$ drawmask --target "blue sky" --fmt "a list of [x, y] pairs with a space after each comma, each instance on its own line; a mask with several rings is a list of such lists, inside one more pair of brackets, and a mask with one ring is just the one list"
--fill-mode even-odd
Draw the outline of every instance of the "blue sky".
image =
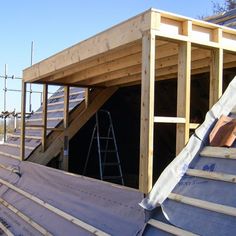
[[[8, 64], [8, 75], [22, 76], [22, 70], [30, 65], [30, 53], [31, 41], [34, 41], [34, 63], [35, 63], [74, 44], [118, 23], [142, 12], [152, 7], [163, 10], [195, 18], [201, 15], [210, 15], [212, 12], [212, 0], [86, 0], [43, 0], [39, 1], [33, 0], [10, 0], [6, 1], [1, 1], [0, 28], [1, 28], [0, 43], [0, 75], [4, 75], [4, 64]], [[8, 92], [7, 102], [8, 110], [15, 108], [20, 109], [20, 94], [11, 92]], [[15, 80], [8, 80], [8, 88], [21, 88], [20, 82]], [[3, 79], [0, 82], [0, 111], [3, 110], [2, 90], [3, 86]], [[34, 101], [34, 109], [40, 104]], [[214, 2], [222, 3], [224, 0], [215, 0]], [[33, 89], [40, 89], [37, 85]]]

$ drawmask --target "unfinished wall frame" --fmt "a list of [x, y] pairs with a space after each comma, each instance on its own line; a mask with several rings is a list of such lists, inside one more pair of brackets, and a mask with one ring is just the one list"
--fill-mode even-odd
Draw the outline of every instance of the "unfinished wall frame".
[[[105, 87], [109, 88], [117, 86], [122, 87], [141, 83], [141, 122], [139, 188], [143, 193], [148, 193], [152, 187], [153, 157], [153, 133], [154, 123], [177, 123], [177, 144], [176, 149], [177, 153], [183, 148], [189, 138], [189, 129], [195, 129], [198, 124], [190, 123], [190, 93], [191, 75], [210, 72], [210, 89], [209, 93], [210, 107], [222, 94], [222, 80], [223, 68], [236, 68], [236, 30], [210, 23], [185, 17], [154, 9], [151, 9], [143, 13], [90, 38], [63, 51], [24, 70], [23, 75], [24, 82], [76, 86], [80, 86], [88, 88], [97, 87]], [[178, 83], [177, 110], [177, 117], [154, 117], [154, 85], [156, 80], [177, 79]], [[90, 100], [87, 88], [86, 99], [84, 108], [85, 112], [89, 108]], [[24, 104], [24, 95], [22, 95], [22, 108]]]

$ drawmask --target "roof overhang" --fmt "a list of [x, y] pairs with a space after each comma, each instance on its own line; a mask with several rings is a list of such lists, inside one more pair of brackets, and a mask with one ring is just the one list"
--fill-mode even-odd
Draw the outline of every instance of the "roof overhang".
[[142, 47], [142, 37], [144, 32], [151, 31], [156, 37], [156, 80], [168, 79], [177, 77], [178, 67], [178, 43], [187, 41], [192, 43], [191, 74], [197, 74], [209, 71], [211, 59], [211, 49], [220, 48], [224, 50], [224, 68], [229, 68], [236, 67], [236, 30], [207, 22], [181, 16], [154, 9], [151, 9], [143, 13], [92, 37], [58, 53], [24, 70], [23, 75], [24, 82], [68, 85], [88, 87], [101, 86], [107, 87], [116, 85], [121, 86], [129, 85], [135, 83], [140, 83], [141, 79]]

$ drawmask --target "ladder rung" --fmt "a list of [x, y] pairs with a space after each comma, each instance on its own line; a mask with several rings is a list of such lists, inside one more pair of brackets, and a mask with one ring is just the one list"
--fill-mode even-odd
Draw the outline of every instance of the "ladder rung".
[[108, 179], [106, 180], [111, 179], [122, 179], [122, 176], [103, 176], [103, 179], [105, 180]]
[[[109, 140], [113, 140], [113, 138], [111, 137], [99, 137], [99, 139]], [[94, 139], [97, 139], [97, 137], [94, 137]]]
[[101, 150], [101, 152], [107, 152], [114, 153], [118, 151], [114, 150]]
[[119, 165], [121, 164], [116, 162], [112, 162], [110, 163], [102, 163], [103, 166], [114, 166]]

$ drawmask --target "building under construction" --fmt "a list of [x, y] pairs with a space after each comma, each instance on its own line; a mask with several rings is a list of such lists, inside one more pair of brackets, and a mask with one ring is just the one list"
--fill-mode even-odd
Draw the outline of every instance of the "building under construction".
[[[225, 157], [235, 159], [235, 147], [209, 147], [208, 135], [216, 122], [222, 115], [230, 116], [233, 121], [235, 112], [235, 80], [231, 81], [235, 75], [236, 59], [236, 30], [220, 25], [172, 14], [154, 9], [145, 12], [50, 57], [24, 70], [22, 86], [21, 128], [11, 135], [4, 144], [0, 146], [1, 192], [0, 227], [5, 234], [58, 235], [150, 235], [154, 234], [163, 235], [233, 235], [236, 231], [236, 203], [234, 199], [235, 179], [235, 160], [225, 160]], [[26, 104], [26, 83], [43, 84], [43, 102], [41, 107], [25, 120]], [[49, 97], [47, 88], [51, 85], [61, 85], [58, 91]], [[220, 194], [217, 189], [224, 189], [227, 193], [227, 200]], [[96, 180], [82, 176], [83, 174], [102, 180]], [[209, 227], [205, 227], [206, 218], [211, 223]], [[41, 165], [51, 166], [56, 168], [48, 168]], [[205, 120], [205, 113], [210, 110]], [[67, 172], [81, 174], [78, 176]]]

